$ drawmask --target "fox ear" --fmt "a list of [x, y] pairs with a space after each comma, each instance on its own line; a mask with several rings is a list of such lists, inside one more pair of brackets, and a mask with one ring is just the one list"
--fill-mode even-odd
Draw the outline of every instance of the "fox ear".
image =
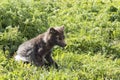
[[48, 31], [52, 34], [56, 34], [57, 32], [54, 28], [50, 28], [50, 31]]
[[64, 25], [63, 26], [62, 24], [61, 29], [64, 30]]

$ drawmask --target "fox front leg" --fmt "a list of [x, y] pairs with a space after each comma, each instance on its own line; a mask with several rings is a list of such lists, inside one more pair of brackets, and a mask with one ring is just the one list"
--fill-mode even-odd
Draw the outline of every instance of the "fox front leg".
[[47, 59], [48, 64], [47, 65], [49, 66], [54, 65], [56, 69], [57, 68], [58, 70], [58, 64], [52, 59], [51, 54], [51, 50], [45, 57], [46, 61]]

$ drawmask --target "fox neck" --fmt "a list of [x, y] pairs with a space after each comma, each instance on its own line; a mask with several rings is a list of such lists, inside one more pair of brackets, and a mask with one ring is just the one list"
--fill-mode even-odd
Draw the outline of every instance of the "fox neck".
[[54, 43], [50, 38], [50, 34], [49, 36], [48, 33], [45, 33], [44, 38], [43, 36], [43, 41], [45, 44], [46, 48], [53, 48], [55, 44]]

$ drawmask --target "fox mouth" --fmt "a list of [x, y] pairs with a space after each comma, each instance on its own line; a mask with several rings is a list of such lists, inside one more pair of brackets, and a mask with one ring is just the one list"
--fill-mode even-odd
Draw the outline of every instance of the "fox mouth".
[[67, 45], [65, 44], [64, 44], [60, 47], [65, 47]]
[[67, 45], [65, 44], [57, 44], [61, 47], [65, 47]]

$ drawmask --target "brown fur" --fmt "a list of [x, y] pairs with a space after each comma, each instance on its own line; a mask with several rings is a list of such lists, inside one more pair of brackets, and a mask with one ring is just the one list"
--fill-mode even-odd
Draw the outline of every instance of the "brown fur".
[[55, 65], [56, 68], [58, 68], [58, 66], [56, 62], [52, 59], [51, 55], [52, 49], [55, 45], [60, 45], [58, 46], [65, 47], [66, 45], [66, 44], [64, 40], [64, 28], [62, 25], [61, 27], [49, 28], [45, 33], [41, 34], [36, 37], [32, 39], [27, 41], [20, 45], [17, 51], [17, 55], [15, 57], [16, 60], [18, 61], [29, 62], [37, 66], [42, 66], [46, 64], [46, 60], [48, 64], [49, 65], [53, 65], [51, 64]]

